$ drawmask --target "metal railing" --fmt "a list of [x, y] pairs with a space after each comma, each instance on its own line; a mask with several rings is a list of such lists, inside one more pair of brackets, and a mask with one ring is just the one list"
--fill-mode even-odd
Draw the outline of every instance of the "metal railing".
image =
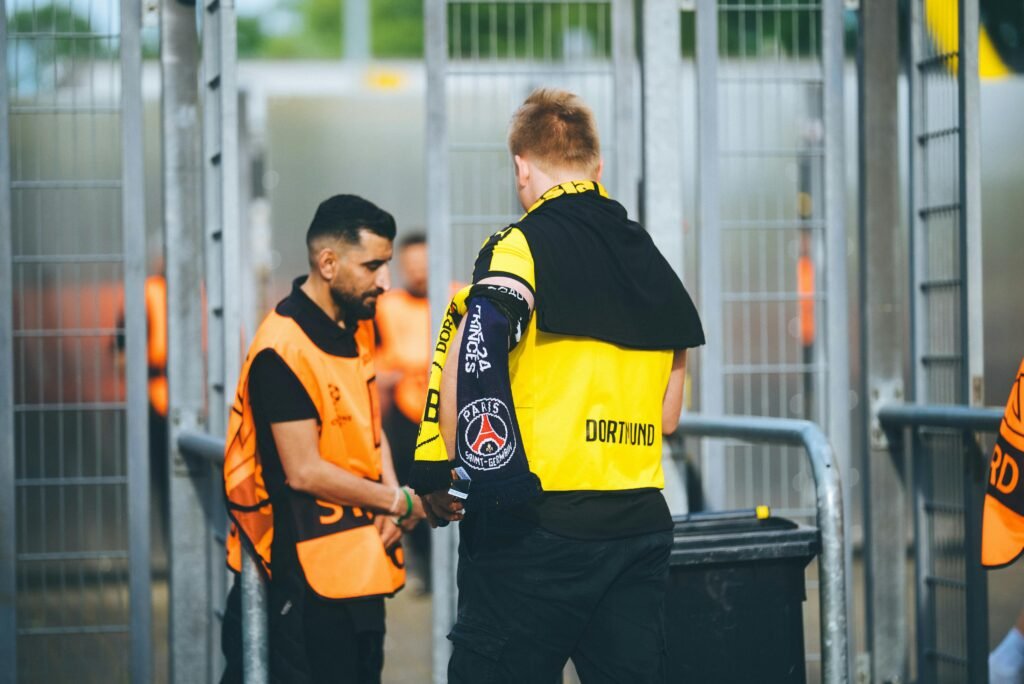
[[[981, 513], [988, 459], [974, 437], [978, 433], [992, 433], [998, 431], [1004, 410], [1000, 408], [959, 405], [894, 403], [880, 406], [877, 412], [878, 423], [887, 436], [890, 454], [894, 459], [904, 452], [904, 430], [913, 430], [912, 482], [915, 528], [914, 560], [917, 589], [915, 601], [917, 645], [916, 649], [918, 681], [987, 681], [988, 630], [987, 613], [987, 578], [980, 562]], [[962, 447], [957, 454], [947, 455], [948, 449], [930, 449], [923, 433], [927, 429], [938, 430], [944, 445], [950, 441], [942, 431], [962, 432]], [[945, 604], [962, 607], [963, 623], [954, 626], [939, 613], [940, 592], [944, 592]], [[947, 500], [943, 500], [932, 475], [937, 466], [948, 476], [958, 476], [960, 484], [954, 488], [941, 487]], [[955, 564], [942, 563], [945, 546], [957, 549], [962, 556]], [[942, 522], [946, 543], [936, 539], [935, 527]], [[945, 638], [939, 638], [938, 624], [944, 625]], [[885, 540], [871, 540], [872, 545], [883, 544]]]
[[747, 416], [704, 416], [697, 413], [682, 416], [678, 430], [681, 434], [693, 437], [711, 437], [762, 443], [786, 444], [803, 447], [809, 460], [815, 485], [816, 518], [821, 538], [821, 556], [819, 564], [822, 670], [824, 684], [836, 684], [849, 681], [848, 626], [843, 510], [840, 477], [833, 449], [821, 428], [817, 424], [804, 420]]
[[[244, 681], [248, 684], [265, 684], [269, 681], [266, 594], [263, 578], [256, 563], [243, 543], [241, 589], [241, 604], [243, 669]], [[194, 431], [181, 431], [178, 440], [178, 447], [183, 456], [208, 461], [211, 468], [222, 466], [224, 458], [225, 442], [208, 434]], [[211, 606], [211, 611], [219, 610], [219, 606]]]

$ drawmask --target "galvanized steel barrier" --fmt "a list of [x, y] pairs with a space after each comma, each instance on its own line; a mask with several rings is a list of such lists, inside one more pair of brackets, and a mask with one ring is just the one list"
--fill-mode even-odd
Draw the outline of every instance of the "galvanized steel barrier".
[[[912, 430], [912, 457], [910, 478], [913, 498], [915, 538], [914, 551], [916, 587], [917, 681], [932, 682], [987, 681], [988, 632], [986, 571], [980, 564], [980, 541], [982, 506], [988, 461], [987, 452], [976, 441], [975, 434], [997, 432], [1003, 413], [1003, 408], [954, 405], [886, 404], [877, 411], [878, 422], [886, 432], [891, 456], [896, 457], [904, 450], [904, 430]], [[939, 436], [938, 448], [931, 447], [925, 431]], [[940, 605], [945, 606], [946, 615], [956, 614], [957, 620], [941, 619]], [[960, 474], [954, 483], [946, 483], [942, 475]], [[949, 445], [959, 438], [960, 446], [951, 451]], [[944, 625], [941, 636], [937, 624]]]
[[[241, 613], [242, 625], [244, 681], [248, 684], [264, 684], [269, 681], [268, 654], [268, 641], [265, 585], [255, 560], [251, 556], [247, 547], [243, 544]], [[178, 439], [178, 447], [181, 453], [188, 458], [207, 461], [211, 469], [219, 469], [223, 463], [225, 445], [224, 440], [215, 438], [207, 434], [193, 431], [182, 431]], [[221, 606], [211, 606], [211, 610], [218, 611]]]
[[690, 413], [681, 419], [678, 431], [687, 436], [732, 439], [750, 442], [794, 445], [803, 447], [809, 461], [815, 486], [815, 503], [817, 524], [821, 538], [821, 556], [819, 564], [822, 667], [823, 683], [832, 684], [849, 681], [849, 646], [843, 506], [840, 476], [833, 448], [818, 424], [805, 420], [743, 416], [707, 416]]

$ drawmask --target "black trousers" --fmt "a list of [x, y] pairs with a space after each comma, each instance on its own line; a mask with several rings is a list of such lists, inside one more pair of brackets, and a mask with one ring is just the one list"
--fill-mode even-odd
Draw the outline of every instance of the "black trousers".
[[[307, 590], [304, 598], [297, 604], [275, 593], [273, 585], [270, 592], [268, 610], [270, 673], [270, 681], [292, 684], [308, 682], [315, 684], [380, 684], [384, 658], [384, 631], [361, 624], [360, 616], [343, 603], [322, 601]], [[221, 637], [226, 666], [220, 684], [242, 684], [241, 578], [237, 574], [227, 599]]]
[[485, 684], [495, 682], [543, 684], [561, 682], [561, 671], [571, 657], [583, 684], [618, 682], [640, 684], [665, 681], [666, 652], [663, 609], [667, 586], [671, 532], [660, 532], [612, 540], [579, 540], [558, 536], [517, 518], [486, 513], [468, 517], [461, 523], [458, 574], [458, 620], [448, 638], [454, 643], [448, 671], [449, 683]]

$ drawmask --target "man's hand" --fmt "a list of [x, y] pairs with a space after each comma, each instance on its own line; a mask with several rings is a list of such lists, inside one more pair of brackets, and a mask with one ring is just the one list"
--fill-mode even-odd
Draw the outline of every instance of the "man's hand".
[[425, 505], [420, 496], [414, 494], [412, 498], [413, 504], [413, 508], [411, 514], [401, 523], [401, 527], [404, 532], [409, 532], [413, 530], [418, 523], [426, 517]]
[[463, 517], [464, 507], [462, 501], [444, 491], [438, 491], [422, 496], [424, 512], [431, 526], [437, 528], [440, 520], [449, 521], [460, 521]]
[[374, 518], [374, 524], [380, 535], [385, 549], [389, 549], [393, 546], [400, 540], [402, 532], [401, 527], [393, 522], [389, 515], [383, 514], [377, 514]]

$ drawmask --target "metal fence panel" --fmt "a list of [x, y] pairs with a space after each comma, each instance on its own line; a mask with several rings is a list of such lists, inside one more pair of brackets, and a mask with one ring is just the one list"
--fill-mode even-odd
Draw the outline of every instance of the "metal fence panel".
[[0, 661], [8, 664], [0, 678], [5, 684], [13, 684], [17, 677], [16, 640], [16, 540], [14, 404], [13, 374], [13, 284], [11, 275], [12, 253], [12, 229], [10, 195], [10, 143], [8, 109], [7, 52], [7, 21], [6, 0], [0, 0], [0, 68], [0, 482], [3, 489], [0, 493]]
[[[45, 5], [19, 0], [5, 5], [7, 75], [3, 106], [9, 120], [10, 194], [9, 259], [2, 264], [12, 286], [3, 293], [13, 319], [1, 331], [12, 346], [13, 404], [1, 407], [13, 423], [12, 476], [16, 551], [11, 568], [16, 578], [16, 652], [10, 662], [22, 680], [150, 680], [149, 494], [144, 310], [142, 300], [144, 265], [139, 7], [107, 0]], [[123, 338], [126, 354], [120, 363], [115, 341]]]
[[[922, 0], [911, 3], [911, 244], [912, 396], [917, 403], [948, 404], [980, 402], [980, 325], [971, 326], [972, 317], [980, 315], [980, 274], [971, 257], [979, 245], [980, 215], [977, 177], [977, 80], [978, 2], [935, 3]], [[920, 681], [948, 682], [981, 681], [986, 666], [987, 632], [983, 610], [986, 603], [986, 578], [977, 561], [980, 504], [973, 489], [980, 466], [972, 456], [971, 442], [955, 431], [922, 427], [912, 440], [916, 539], [917, 676]]]
[[[841, 3], [708, 0], [697, 3], [695, 18], [682, 15], [689, 26], [695, 24], [699, 158], [697, 167], [700, 300], [709, 343], [701, 352], [701, 408], [702, 412], [804, 418], [825, 426], [836, 449], [845, 487], [844, 504], [849, 507], [849, 377], [843, 153], [843, 11]], [[813, 514], [813, 489], [800, 454], [791, 448], [740, 444], [705, 444], [700, 466], [708, 505], [716, 509], [770, 503], [779, 515], [808, 520]], [[816, 645], [808, 643], [813, 676]]]
[[[207, 427], [214, 436], [224, 435], [242, 361], [241, 274], [239, 136], [235, 6], [233, 0], [206, 0], [202, 6], [201, 65], [203, 124], [204, 191], [207, 340]], [[222, 561], [228, 521], [222, 502], [224, 485], [216, 472], [196, 484], [205, 489], [206, 505], [208, 512], [207, 576], [212, 614], [208, 623], [208, 681], [217, 681], [224, 667], [220, 649], [220, 620], [227, 593], [228, 572]]]

